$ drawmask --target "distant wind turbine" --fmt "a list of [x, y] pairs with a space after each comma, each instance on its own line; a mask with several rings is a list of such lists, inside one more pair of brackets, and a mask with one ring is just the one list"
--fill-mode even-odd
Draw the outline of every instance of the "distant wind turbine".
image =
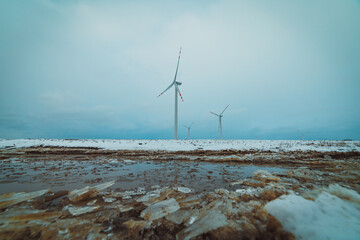
[[193, 124], [193, 123], [189, 126], [183, 125], [184, 127], [188, 129], [188, 139], [190, 139], [190, 130]]
[[229, 104], [228, 104], [224, 110], [219, 114], [213, 113], [215, 112], [210, 112], [210, 113], [215, 115], [219, 117], [219, 122], [218, 131], [220, 131], [220, 139], [222, 139], [222, 119], [223, 115], [222, 115], [227, 108], [228, 108]]
[[182, 102], [183, 100], [183, 99], [179, 89], [179, 87], [182, 83], [181, 82], [177, 82], [176, 80], [179, 64], [181, 52], [181, 48], [180, 46], [180, 50], [177, 64], [175, 76], [173, 82], [161, 93], [157, 96], [159, 97], [173, 86], [175, 86], [175, 110], [174, 129], [174, 139], [178, 139], [178, 99], [177, 101], [178, 94], [180, 95]]
[[311, 133], [309, 132], [304, 132], [297, 129], [296, 131], [301, 135], [301, 139], [303, 142], [305, 134]]

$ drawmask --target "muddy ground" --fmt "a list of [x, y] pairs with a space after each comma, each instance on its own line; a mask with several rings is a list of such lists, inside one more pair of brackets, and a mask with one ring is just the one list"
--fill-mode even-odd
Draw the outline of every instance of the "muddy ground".
[[[294, 239], [294, 235], [284, 230], [280, 222], [266, 212], [263, 208], [266, 203], [292, 191], [304, 196], [310, 192], [334, 184], [360, 193], [360, 152], [323, 152], [309, 151], [305, 152], [237, 151], [232, 150], [212, 151], [203, 150], [170, 152], [164, 151], [113, 151], [94, 148], [69, 148], [40, 146], [27, 148], [0, 148], [0, 199], [1, 212], [0, 229], [0, 239], [173, 239], [230, 239]], [[154, 218], [150, 212], [157, 212], [151, 207], [160, 204], [165, 204], [165, 215]], [[78, 200], [71, 200], [75, 189], [81, 189], [90, 186]], [[23, 192], [37, 192], [32, 195], [10, 195], [6, 193]], [[91, 187], [110, 182], [105, 189], [91, 189]], [[50, 191], [39, 192], [45, 188]], [[210, 219], [217, 219], [216, 224]], [[203, 229], [197, 232], [193, 229]]]

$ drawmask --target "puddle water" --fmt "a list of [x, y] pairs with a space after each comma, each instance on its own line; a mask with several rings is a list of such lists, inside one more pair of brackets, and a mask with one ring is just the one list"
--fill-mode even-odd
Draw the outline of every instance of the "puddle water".
[[48, 188], [52, 191], [65, 190], [71, 190], [104, 182], [115, 180], [116, 182], [111, 189], [118, 191], [130, 190], [139, 187], [144, 187], [148, 190], [155, 185], [162, 187], [167, 186], [185, 186], [193, 188], [196, 192], [207, 191], [211, 191], [218, 188], [235, 189], [229, 182], [240, 180], [250, 176], [256, 171], [260, 169], [269, 171], [271, 173], [278, 173], [289, 169], [283, 168], [267, 167], [261, 166], [206, 162], [188, 161], [154, 161], [136, 160], [112, 159], [103, 157], [99, 157], [92, 159], [55, 159], [51, 159], [48, 155], [46, 159], [40, 157], [34, 158], [11, 158], [0, 161], [0, 194], [9, 192], [34, 191]]

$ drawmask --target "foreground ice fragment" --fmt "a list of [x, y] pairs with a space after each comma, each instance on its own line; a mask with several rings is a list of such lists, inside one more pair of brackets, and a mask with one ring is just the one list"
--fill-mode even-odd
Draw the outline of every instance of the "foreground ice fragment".
[[160, 192], [150, 192], [145, 195], [141, 197], [136, 200], [138, 202], [146, 202], [151, 201], [155, 199], [160, 197]]
[[260, 188], [255, 188], [249, 187], [245, 189], [237, 189], [236, 192], [237, 193], [241, 195], [247, 194], [246, 195], [254, 196], [258, 197], [259, 191], [263, 190]]
[[111, 181], [106, 183], [101, 184], [91, 187], [88, 186], [84, 188], [80, 189], [76, 189], [70, 192], [68, 195], [69, 200], [73, 202], [77, 202], [82, 200], [94, 197], [98, 194], [98, 192], [111, 186], [115, 183], [115, 181]]
[[356, 191], [342, 187], [337, 184], [330, 184], [327, 190], [327, 192], [328, 192], [339, 197], [340, 198], [356, 203], [360, 208], [360, 193], [359, 195]]
[[191, 209], [189, 210], [179, 210], [166, 216], [166, 219], [178, 225], [184, 223], [191, 225], [194, 221], [195, 220], [198, 213], [198, 211], [197, 209], [193, 210]]
[[88, 202], [87, 205], [94, 205], [97, 201], [97, 199], [95, 199], [93, 200]]
[[283, 225], [285, 230], [294, 234], [297, 239], [315, 239], [320, 240], [325, 239], [329, 240], [334, 239], [359, 239], [360, 233], [360, 207], [358, 202], [352, 200], [360, 197], [360, 195], [355, 192], [351, 192], [347, 189], [337, 186], [336, 191], [337, 193], [341, 192], [341, 196], [345, 199], [345, 195], [349, 195], [349, 200], [344, 200], [328, 192], [335, 191], [333, 186], [318, 195], [315, 201], [308, 200], [300, 196], [296, 196], [295, 194], [284, 195], [277, 199], [272, 201], [265, 205], [265, 209], [272, 215], [278, 219]]
[[124, 163], [131, 164], [135, 164], [136, 162], [132, 160], [123, 160]]
[[145, 219], [148, 220], [154, 220], [165, 216], [178, 210], [180, 207], [176, 200], [174, 198], [170, 198], [172, 199], [162, 201], [149, 206], [149, 207], [142, 211], [140, 216]]
[[[20, 208], [13, 208], [9, 210], [1, 212], [0, 215], [0, 231], [3, 230], [10, 230], [8, 229], [15, 225], [17, 227], [21, 226], [26, 225], [28, 221], [51, 221], [55, 219], [61, 215], [61, 212], [47, 212], [44, 210], [37, 210], [37, 209], [18, 207]], [[0, 239], [6, 239], [2, 233], [0, 233]]]
[[185, 240], [193, 238], [202, 234], [216, 229], [227, 225], [228, 223], [227, 218], [221, 213], [215, 210], [211, 210], [205, 215], [200, 219], [198, 220], [188, 227], [182, 230], [176, 234], [176, 239], [182, 240], [183, 239]]
[[112, 209], [117, 210], [122, 213], [122, 212], [126, 212], [131, 210], [134, 208], [131, 206], [124, 206], [120, 204], [115, 204], [117, 205], [112, 205], [104, 206], [104, 209]]
[[184, 193], [190, 193], [193, 191], [189, 188], [183, 187], [177, 187], [177, 191]]
[[50, 191], [49, 189], [45, 189], [47, 190], [42, 190], [28, 193], [24, 192], [14, 193], [7, 193], [0, 195], [0, 209], [6, 208], [6, 207], [20, 203], [31, 199], [34, 198], [41, 196]]
[[81, 207], [77, 207], [70, 205], [66, 206], [63, 209], [64, 212], [69, 212], [71, 215], [76, 216], [87, 213], [92, 212], [98, 209], [100, 207], [98, 206], [93, 206]]
[[255, 180], [259, 180], [270, 181], [278, 182], [280, 179], [280, 178], [273, 175], [267, 171], [265, 170], [257, 170], [257, 171], [253, 173], [254, 177]]
[[179, 204], [182, 208], [190, 207], [194, 205], [199, 204], [201, 201], [201, 195], [190, 195], [190, 196], [184, 199], [182, 199], [178, 200]]
[[107, 197], [103, 196], [103, 198], [104, 202], [108, 203], [112, 203], [113, 202], [117, 200], [114, 198]]
[[231, 186], [243, 184], [244, 182], [244, 180], [237, 180], [239, 181], [234, 181], [230, 183]]
[[128, 190], [130, 191], [118, 192], [112, 193], [112, 196], [115, 197], [121, 197], [123, 199], [131, 199], [132, 197], [133, 196], [146, 194], [145, 188], [139, 187], [136, 191]]

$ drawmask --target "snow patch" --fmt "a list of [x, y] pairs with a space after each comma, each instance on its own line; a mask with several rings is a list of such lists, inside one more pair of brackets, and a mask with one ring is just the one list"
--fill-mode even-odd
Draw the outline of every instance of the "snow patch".
[[360, 236], [360, 204], [358, 201], [360, 195], [354, 191], [347, 189], [335, 184], [319, 194], [314, 201], [303, 198], [292, 193], [288, 195], [284, 195], [277, 199], [270, 202], [265, 205], [265, 209], [272, 215], [278, 219], [283, 225], [285, 230], [294, 234], [297, 239], [310, 239], [323, 240], [339, 239], [358, 240]]
[[322, 152], [331, 151], [345, 152], [354, 151], [360, 151], [360, 141], [311, 141], [289, 140], [204, 140], [138, 140], [90, 139], [76, 140], [54, 139], [15, 139], [11, 140], [7, 139], [0, 139], [0, 148], [13, 147], [17, 148], [41, 146], [66, 147], [87, 147], [111, 150], [148, 150], [185, 151], [202, 149], [203, 150], [222, 150], [226, 149], [243, 150], [248, 150], [271, 151], [277, 152], [282, 151], [318, 151]]

